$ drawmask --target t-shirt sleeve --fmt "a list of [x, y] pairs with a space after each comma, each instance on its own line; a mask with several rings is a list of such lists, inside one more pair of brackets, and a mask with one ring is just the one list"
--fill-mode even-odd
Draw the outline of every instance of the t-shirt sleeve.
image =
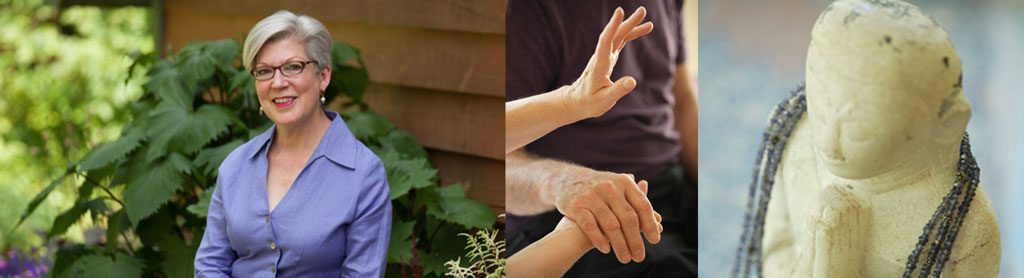
[[677, 42], [678, 54], [676, 57], [676, 64], [682, 64], [685, 62], [687, 54], [685, 44], [686, 40], [685, 35], [685, 27], [684, 18], [685, 14], [684, 7], [684, 1], [682, 0], [675, 1], [676, 5], [676, 9], [678, 12], [678, 28], [676, 28], [678, 31], [678, 38]]
[[554, 83], [557, 77], [557, 70], [559, 63], [560, 52], [555, 44], [557, 20], [547, 13], [548, 9], [544, 0], [508, 0], [506, 9], [506, 102], [546, 92], [554, 89]]

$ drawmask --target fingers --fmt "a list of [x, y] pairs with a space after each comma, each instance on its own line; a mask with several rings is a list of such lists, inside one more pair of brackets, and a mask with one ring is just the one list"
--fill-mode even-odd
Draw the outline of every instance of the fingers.
[[577, 223], [594, 246], [596, 248], [602, 253], [607, 254], [610, 252], [609, 240], [604, 236], [596, 219], [592, 213], [588, 210], [580, 208], [576, 214], [579, 219], [576, 220]]
[[617, 101], [635, 89], [637, 83], [634, 77], [626, 76], [621, 78], [612, 84], [612, 86], [606, 87], [598, 91], [598, 94], [606, 96], [611, 100]]
[[[633, 261], [639, 262], [644, 259], [645, 249], [641, 235], [640, 215], [643, 215], [644, 213], [636, 211], [630, 203], [623, 200], [623, 196], [608, 196], [611, 194], [602, 194], [621, 224], [621, 230], [633, 259]], [[653, 224], [653, 214], [648, 213], [652, 224], [651, 229], [657, 229]], [[629, 192], [625, 198], [629, 199]]]
[[[656, 218], [655, 213], [651, 204], [644, 193], [648, 186], [646, 181], [641, 181], [638, 188], [630, 188], [626, 190], [626, 198], [632, 209], [634, 209], [639, 221], [639, 227], [649, 242], [654, 243], [660, 242], [659, 222]], [[623, 229], [628, 229], [623, 224]]]
[[638, 186], [644, 195], [646, 196], [648, 192], [649, 185], [647, 181], [645, 180], [643, 180], [638, 183]]
[[610, 207], [603, 202], [599, 202], [592, 211], [596, 217], [599, 224], [605, 235], [609, 240], [617, 258], [622, 263], [628, 263], [632, 258], [629, 247], [622, 232], [622, 227], [618, 218], [612, 211]]
[[613, 38], [613, 43], [614, 49], [621, 49], [627, 41], [626, 39], [628, 36], [634, 29], [644, 18], [646, 15], [646, 9], [643, 7], [639, 7], [631, 16], [619, 25], [615, 32], [615, 36]]
[[624, 40], [623, 45], [637, 38], [648, 34], [653, 31], [654, 26], [653, 22], [648, 22], [633, 28], [626, 36]]
[[614, 39], [616, 36], [615, 32], [620, 28], [624, 14], [624, 12], [621, 7], [615, 10], [612, 17], [600, 35], [597, 47], [595, 53], [599, 59], [598, 62], [603, 64], [608, 62], [607, 60], [612, 50], [615, 43]]

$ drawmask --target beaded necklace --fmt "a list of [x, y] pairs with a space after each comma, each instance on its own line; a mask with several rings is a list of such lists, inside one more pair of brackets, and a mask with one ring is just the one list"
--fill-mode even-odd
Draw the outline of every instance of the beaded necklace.
[[[747, 211], [733, 270], [733, 277], [762, 277], [762, 241], [766, 213], [775, 177], [786, 143], [800, 118], [806, 110], [806, 95], [802, 84], [785, 99], [776, 105], [769, 119], [768, 126], [762, 135], [762, 142], [756, 156], [751, 183], [748, 194]], [[920, 277], [938, 277], [951, 254], [954, 242], [965, 218], [979, 183], [980, 170], [970, 148], [969, 137], [965, 132], [961, 142], [958, 171], [952, 187], [923, 229], [913, 250], [908, 257], [903, 277], [911, 277], [917, 270]]]

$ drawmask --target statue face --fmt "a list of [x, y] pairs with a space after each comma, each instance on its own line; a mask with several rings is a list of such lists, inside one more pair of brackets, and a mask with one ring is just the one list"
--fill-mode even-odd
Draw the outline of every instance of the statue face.
[[909, 92], [902, 92], [887, 86], [861, 83], [842, 78], [823, 78], [819, 75], [809, 75], [807, 80], [808, 122], [813, 131], [815, 154], [828, 170], [838, 176], [851, 179], [860, 179], [880, 175], [910, 161], [916, 149], [927, 144], [921, 119], [928, 115], [925, 103]]
[[807, 122], [814, 133], [814, 149], [817, 158], [832, 174], [849, 179], [862, 179], [881, 175], [904, 166], [946, 158], [937, 156], [936, 148], [958, 143], [970, 114], [969, 104], [961, 92], [960, 62], [952, 43], [943, 29], [917, 8], [901, 2], [841, 1], [832, 2], [819, 18], [812, 32], [806, 67]]

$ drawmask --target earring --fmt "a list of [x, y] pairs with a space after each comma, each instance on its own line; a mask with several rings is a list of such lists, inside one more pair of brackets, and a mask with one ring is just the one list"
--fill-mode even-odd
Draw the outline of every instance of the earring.
[[325, 105], [325, 101], [326, 101], [325, 97], [322, 92], [320, 100], [322, 105]]
[[262, 105], [260, 108], [259, 106], [259, 112], [257, 112], [261, 115], [265, 114], [264, 113]]

